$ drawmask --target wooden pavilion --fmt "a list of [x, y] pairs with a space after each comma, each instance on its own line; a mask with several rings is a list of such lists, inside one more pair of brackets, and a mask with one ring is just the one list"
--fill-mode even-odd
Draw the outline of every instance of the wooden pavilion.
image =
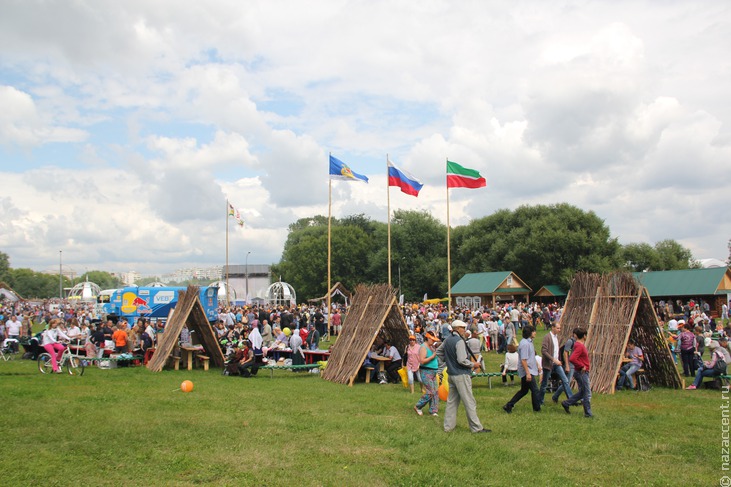
[[147, 365], [148, 369], [154, 372], [158, 372], [162, 370], [165, 364], [177, 345], [183, 325], [186, 324], [203, 348], [211, 363], [214, 367], [223, 368], [225, 359], [222, 351], [218, 343], [216, 334], [207, 317], [199, 298], [199, 287], [189, 285], [186, 291], [180, 291], [178, 302], [161, 335], [154, 353]]
[[352, 385], [373, 344], [378, 337], [388, 340], [403, 354], [408, 346], [409, 329], [398, 305], [395, 291], [390, 285], [382, 284], [369, 286], [361, 285], [357, 286], [355, 295], [342, 327], [342, 332], [335, 344], [330, 349], [331, 353], [322, 377], [332, 382]]
[[592, 391], [614, 394], [617, 376], [621, 367], [627, 345], [630, 338], [642, 349], [645, 357], [644, 370], [649, 383], [674, 388], [683, 388], [683, 382], [677, 370], [648, 292], [629, 273], [618, 272], [605, 275], [581, 273], [575, 275], [562, 317], [560, 343], [564, 343], [576, 327], [587, 329], [586, 345], [591, 362], [590, 379]]

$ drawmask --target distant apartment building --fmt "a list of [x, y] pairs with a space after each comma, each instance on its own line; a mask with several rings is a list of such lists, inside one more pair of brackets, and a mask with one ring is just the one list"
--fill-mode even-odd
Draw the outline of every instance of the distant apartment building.
[[179, 269], [170, 274], [163, 276], [163, 281], [168, 282], [183, 282], [196, 279], [205, 280], [219, 280], [222, 276], [222, 266], [213, 266], [211, 267], [195, 267]]
[[134, 286], [137, 281], [142, 277], [139, 272], [133, 271], [128, 271], [130, 272], [121, 273], [119, 276], [122, 282], [126, 286]]

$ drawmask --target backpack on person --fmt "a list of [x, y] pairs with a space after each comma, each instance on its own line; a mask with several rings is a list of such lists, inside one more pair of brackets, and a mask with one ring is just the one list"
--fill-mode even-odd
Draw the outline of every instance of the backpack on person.
[[152, 347], [152, 340], [148, 333], [147, 332], [143, 332], [140, 337], [141, 347], [142, 350], [145, 351], [150, 348]]
[[718, 352], [713, 352], [717, 354], [716, 361], [714, 365], [713, 370], [714, 375], [726, 375], [727, 365], [722, 354]]
[[568, 349], [569, 355], [570, 355], [573, 350], [574, 345], [575, 343], [575, 339], [571, 336], [559, 349], [559, 358], [562, 363], [564, 367], [570, 364], [566, 363], [565, 364], [564, 355], [564, 354], [567, 349], [567, 345], [569, 345]]

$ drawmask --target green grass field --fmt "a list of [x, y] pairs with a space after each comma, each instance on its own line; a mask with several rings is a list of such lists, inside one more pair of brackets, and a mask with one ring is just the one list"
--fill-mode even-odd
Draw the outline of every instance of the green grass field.
[[[722, 472], [722, 406], [728, 403], [719, 391], [679, 391], [654, 388], [648, 392], [624, 392], [613, 396], [595, 395], [592, 404], [596, 419], [585, 419], [579, 407], [571, 416], [549, 401], [541, 413], [532, 413], [528, 396], [508, 416], [500, 408], [518, 388], [501, 386], [497, 380], [489, 390], [486, 377], [473, 380], [480, 419], [494, 433], [487, 435], [470, 434], [463, 409], [459, 410], [457, 430], [448, 434], [442, 431], [442, 406], [439, 418], [417, 416], [411, 409], [419, 396], [399, 386], [357, 383], [351, 388], [325, 381], [313, 374], [263, 371], [255, 378], [223, 377], [217, 369], [153, 373], [142, 367], [103, 370], [89, 367], [83, 377], [40, 375], [34, 362], [17, 359], [0, 363], [1, 422], [0, 467], [1, 485], [361, 485], [365, 486], [400, 485], [602, 485], [719, 485]], [[485, 354], [489, 370], [497, 370], [502, 356]], [[181, 393], [178, 385], [187, 378], [196, 384], [192, 393]]]

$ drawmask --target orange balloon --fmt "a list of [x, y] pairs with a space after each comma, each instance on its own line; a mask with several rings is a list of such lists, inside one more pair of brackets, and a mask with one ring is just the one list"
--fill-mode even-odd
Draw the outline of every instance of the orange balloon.
[[448, 389], [443, 383], [438, 389], [438, 394], [439, 398], [443, 401], [447, 401], [448, 397]]
[[181, 383], [180, 387], [181, 391], [186, 392], [186, 393], [192, 391], [194, 386], [192, 382], [188, 380], [186, 380]]

